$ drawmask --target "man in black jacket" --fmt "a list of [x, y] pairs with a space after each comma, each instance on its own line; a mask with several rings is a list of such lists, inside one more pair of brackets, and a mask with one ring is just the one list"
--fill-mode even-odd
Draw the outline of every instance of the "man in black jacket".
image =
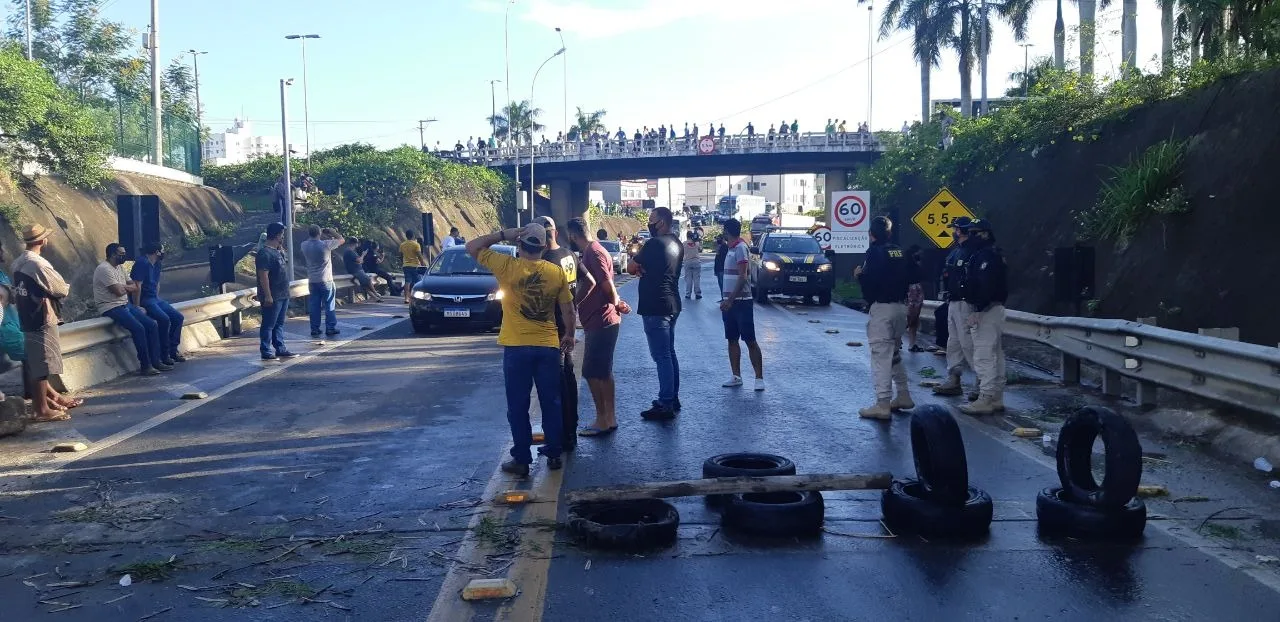
[[968, 304], [964, 300], [964, 273], [970, 251], [967, 243], [970, 218], [961, 216], [952, 221], [950, 225], [954, 241], [951, 250], [946, 259], [941, 281], [942, 297], [947, 308], [945, 313], [947, 340], [945, 345], [948, 376], [947, 380], [932, 390], [935, 395], [946, 396], [957, 396], [965, 393], [960, 380], [965, 363], [973, 369], [973, 347], [972, 338], [965, 325], [969, 312]]
[[964, 326], [972, 335], [974, 368], [979, 380], [979, 395], [977, 401], [960, 407], [960, 411], [973, 415], [985, 415], [1004, 410], [1003, 395], [1006, 378], [1005, 359], [1002, 346], [1002, 338], [1005, 315], [1004, 304], [1007, 298], [1007, 273], [1005, 260], [995, 244], [995, 237], [988, 221], [980, 219], [972, 222], [969, 228], [969, 244], [971, 251], [965, 270], [964, 298], [970, 309]]
[[[906, 328], [906, 301], [909, 283], [909, 266], [903, 249], [890, 243], [892, 223], [887, 217], [880, 216], [873, 219], [869, 228], [871, 242], [863, 265], [856, 268], [854, 274], [858, 281], [865, 300], [869, 303], [867, 333], [877, 403], [859, 411], [860, 417], [886, 420], [891, 419], [893, 410], [910, 409], [915, 405], [910, 395], [907, 375], [901, 361], [901, 340]], [[896, 396], [893, 388], [897, 384]]]

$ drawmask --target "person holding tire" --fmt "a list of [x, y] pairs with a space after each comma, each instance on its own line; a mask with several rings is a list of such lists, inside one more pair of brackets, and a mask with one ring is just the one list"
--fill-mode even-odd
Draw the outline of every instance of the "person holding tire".
[[979, 379], [979, 395], [976, 401], [960, 407], [961, 412], [972, 415], [985, 415], [1004, 410], [1003, 395], [1006, 379], [1006, 366], [1002, 343], [1005, 309], [1004, 304], [1007, 298], [1007, 272], [1005, 259], [995, 244], [995, 237], [988, 220], [979, 219], [970, 223], [967, 242], [971, 251], [965, 270], [964, 298], [969, 311], [963, 328], [971, 334], [974, 367]]
[[856, 268], [854, 274], [869, 305], [866, 333], [870, 346], [870, 355], [877, 403], [859, 411], [860, 417], [885, 420], [891, 419], [892, 411], [915, 408], [910, 394], [907, 376], [901, 360], [901, 341], [906, 328], [909, 269], [904, 250], [889, 242], [893, 223], [888, 217], [880, 216], [872, 219], [869, 229], [871, 243], [864, 264]]
[[950, 226], [954, 241], [952, 249], [945, 261], [942, 277], [943, 291], [941, 297], [946, 303], [945, 324], [947, 334], [945, 346], [948, 379], [933, 389], [933, 394], [941, 396], [958, 396], [964, 394], [961, 378], [964, 364], [973, 369], [973, 346], [971, 336], [966, 329], [965, 324], [968, 314], [968, 304], [963, 300], [964, 272], [970, 251], [966, 244], [971, 218], [962, 216], [951, 221]]

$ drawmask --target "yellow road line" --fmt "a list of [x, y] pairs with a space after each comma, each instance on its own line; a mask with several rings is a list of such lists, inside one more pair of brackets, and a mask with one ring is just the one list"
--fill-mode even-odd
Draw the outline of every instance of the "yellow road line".
[[551, 472], [534, 486], [533, 498], [536, 502], [526, 506], [521, 523], [526, 526], [521, 529], [520, 541], [523, 552], [517, 559], [507, 575], [521, 591], [513, 601], [499, 609], [495, 621], [510, 620], [514, 622], [540, 622], [544, 612], [556, 530], [546, 527], [556, 521], [564, 470]]

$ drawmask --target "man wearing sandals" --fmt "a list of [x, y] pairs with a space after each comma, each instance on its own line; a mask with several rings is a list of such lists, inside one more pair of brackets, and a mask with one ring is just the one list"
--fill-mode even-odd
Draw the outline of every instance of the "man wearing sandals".
[[622, 315], [630, 312], [630, 306], [621, 299], [613, 281], [613, 262], [609, 255], [599, 243], [588, 236], [585, 219], [575, 218], [568, 221], [566, 229], [570, 246], [581, 253], [581, 262], [584, 269], [583, 282], [577, 287], [577, 309], [584, 331], [584, 350], [581, 375], [586, 379], [594, 401], [596, 419], [577, 433], [582, 436], [595, 436], [606, 435], [617, 430], [613, 361]]
[[64, 421], [71, 418], [65, 410], [82, 404], [83, 400], [67, 400], [50, 386], [49, 377], [64, 372], [58, 329], [60, 322], [61, 301], [69, 295], [69, 285], [42, 255], [52, 231], [39, 224], [26, 226], [23, 232], [23, 239], [26, 249], [12, 264], [15, 300], [24, 337], [27, 357], [24, 378], [37, 421]]

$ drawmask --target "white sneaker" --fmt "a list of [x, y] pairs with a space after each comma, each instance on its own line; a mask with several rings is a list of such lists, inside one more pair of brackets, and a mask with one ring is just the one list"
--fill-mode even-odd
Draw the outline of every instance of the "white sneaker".
[[738, 387], [743, 385], [743, 380], [737, 375], [733, 376], [727, 381], [722, 384], [722, 387], [730, 388], [731, 387]]
[[756, 378], [754, 382], [754, 391], [765, 391], [765, 382], [763, 378]]

